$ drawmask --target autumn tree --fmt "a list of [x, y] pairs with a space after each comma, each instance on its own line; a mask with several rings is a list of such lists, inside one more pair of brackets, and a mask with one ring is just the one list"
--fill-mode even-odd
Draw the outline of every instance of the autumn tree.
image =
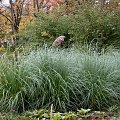
[[[11, 23], [12, 27], [12, 33], [17, 32], [18, 32], [20, 23], [21, 20], [23, 7], [25, 0], [15, 0], [17, 1], [13, 3], [13, 1], [11, 0], [9, 0], [10, 6], [7, 6], [5, 10], [1, 12], [0, 13], [3, 17], [4, 17]], [[6, 11], [10, 11], [6, 13], [9, 13], [7, 14], [6, 14], [5, 15]], [[11, 12], [11, 16], [10, 14]]]

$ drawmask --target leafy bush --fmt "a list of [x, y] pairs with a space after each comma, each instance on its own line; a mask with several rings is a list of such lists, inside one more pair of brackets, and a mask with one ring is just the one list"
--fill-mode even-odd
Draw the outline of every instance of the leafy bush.
[[18, 35], [19, 40], [20, 42], [24, 42], [24, 40], [28, 41], [27, 43], [28, 45], [30, 41], [34, 42], [38, 45], [43, 46], [44, 42], [48, 44], [49, 47], [55, 39], [55, 38], [61, 35], [65, 35], [66, 37], [64, 44], [64, 47], [71, 47], [72, 42], [76, 45], [80, 45], [86, 43], [99, 46], [97, 47], [100, 48], [105, 48], [108, 46], [112, 45], [115, 47], [119, 48], [120, 46], [120, 20], [120, 11], [119, 9], [107, 10], [106, 9], [102, 11], [98, 9], [99, 8], [94, 6], [88, 5], [83, 5], [79, 6], [75, 6], [75, 7], [72, 12], [68, 15], [64, 12], [64, 8], [62, 6], [62, 11], [56, 12], [49, 14], [43, 13], [45, 12], [40, 12], [37, 16], [36, 20], [33, 25], [29, 25], [26, 29], [20, 36]]
[[90, 54], [78, 51], [71, 50], [69, 51], [58, 51], [55, 49], [50, 50], [40, 50], [31, 52], [30, 54], [24, 57], [20, 60], [16, 62], [9, 60], [3, 55], [0, 59], [0, 111], [10, 111], [14, 110], [19, 112], [30, 109], [41, 108], [49, 108], [52, 103], [55, 110], [65, 111], [70, 110], [75, 110], [82, 107], [83, 108], [102, 109], [107, 108], [113, 105], [120, 104], [120, 52], [115, 52], [104, 54], [99, 55], [95, 53]]

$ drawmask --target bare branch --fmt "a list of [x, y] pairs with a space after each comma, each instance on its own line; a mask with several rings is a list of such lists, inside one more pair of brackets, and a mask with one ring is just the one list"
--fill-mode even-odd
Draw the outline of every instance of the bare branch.
[[2, 13], [0, 13], [0, 15], [1, 15], [7, 19], [8, 21], [12, 23], [12, 22], [11, 18], [9, 18], [5, 15]]

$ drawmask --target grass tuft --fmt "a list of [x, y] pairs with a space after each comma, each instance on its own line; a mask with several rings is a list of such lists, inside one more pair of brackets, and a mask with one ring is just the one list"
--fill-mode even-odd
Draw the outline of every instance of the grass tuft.
[[101, 109], [108, 108], [113, 105], [120, 104], [120, 52], [113, 52], [99, 55], [94, 52], [90, 54], [89, 52], [83, 52], [72, 50], [68, 51], [51, 49], [52, 50], [41, 50], [33, 51], [28, 55], [22, 58], [17, 63], [10, 60], [4, 55], [0, 58], [0, 111], [15, 111], [22, 112], [29, 109], [45, 108], [49, 108], [52, 103], [55, 110], [64, 111], [70, 110], [74, 110], [78, 108], [82, 108]]

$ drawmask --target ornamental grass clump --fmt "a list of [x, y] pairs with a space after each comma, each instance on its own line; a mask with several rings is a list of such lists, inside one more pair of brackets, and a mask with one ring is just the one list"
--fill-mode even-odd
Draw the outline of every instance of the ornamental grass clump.
[[35, 109], [40, 108], [49, 108], [53, 104], [55, 110], [63, 111], [74, 110], [81, 108], [90, 108], [94, 110], [102, 109], [107, 108], [114, 105], [120, 104], [120, 52], [113, 52], [99, 55], [94, 52], [88, 53], [90, 52], [82, 52], [75, 50], [64, 50], [48, 49], [50, 50], [44, 49], [46, 50], [39, 50], [30, 52], [29, 55], [23, 56], [20, 60], [16, 61], [18, 62], [9, 60], [5, 55], [0, 58], [0, 63], [1, 61], [0, 68], [0, 111], [11, 111], [16, 110], [14, 111], [21, 112], [27, 110]]

